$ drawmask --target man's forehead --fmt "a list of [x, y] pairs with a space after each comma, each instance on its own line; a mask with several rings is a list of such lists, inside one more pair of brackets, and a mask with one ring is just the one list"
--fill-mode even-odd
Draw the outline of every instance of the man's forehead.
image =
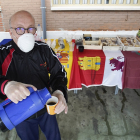
[[22, 12], [21, 13], [17, 13], [12, 16], [11, 19], [11, 24], [18, 25], [19, 24], [23, 25], [24, 24], [33, 24], [34, 26], [35, 22], [33, 16], [31, 14], [24, 12], [26, 13]]

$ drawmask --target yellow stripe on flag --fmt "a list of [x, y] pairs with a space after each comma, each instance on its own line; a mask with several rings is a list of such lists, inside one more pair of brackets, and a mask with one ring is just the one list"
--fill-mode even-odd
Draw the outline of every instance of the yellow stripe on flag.
[[[56, 39], [56, 47], [53, 49], [56, 54], [57, 55], [59, 60], [63, 66], [64, 66], [67, 73], [68, 82], [67, 86], [69, 90], [69, 86], [71, 71], [73, 59], [73, 51], [70, 51], [69, 46], [69, 44], [65, 41], [67, 40], [63, 39], [65, 46], [65, 48], [64, 49], [60, 49], [60, 47], [58, 43], [58, 39]], [[54, 39], [51, 39], [51, 41], [52, 43]], [[44, 40], [47, 42], [47, 39]]]

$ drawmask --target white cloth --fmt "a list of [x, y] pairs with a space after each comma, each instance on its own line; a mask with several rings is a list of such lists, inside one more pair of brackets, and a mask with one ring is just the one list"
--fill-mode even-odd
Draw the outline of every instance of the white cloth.
[[105, 50], [104, 53], [106, 57], [105, 66], [103, 80], [102, 85], [109, 86], [116, 86], [117, 84], [118, 88], [122, 89], [122, 73], [124, 65], [124, 57], [120, 50], [116, 51], [111, 51]]

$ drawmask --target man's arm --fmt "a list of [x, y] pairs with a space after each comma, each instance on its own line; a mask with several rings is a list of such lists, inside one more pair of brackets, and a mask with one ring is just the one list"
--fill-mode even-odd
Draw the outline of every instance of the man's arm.
[[2, 75], [2, 70], [0, 67], [0, 94], [4, 94], [2, 95], [0, 95], [1, 96], [6, 95], [9, 99], [15, 103], [18, 103], [18, 101], [22, 101], [24, 99], [28, 96], [30, 95], [30, 93], [28, 89], [27, 88], [27, 87], [31, 87], [35, 90], [37, 90], [36, 87], [32, 86], [34, 85], [25, 84], [18, 82], [14, 81], [10, 81], [6, 78], [7, 77]]
[[32, 85], [28, 84], [26, 84], [14, 81], [8, 81], [5, 86], [4, 88], [4, 92], [7, 97], [12, 101], [15, 103], [19, 103], [17, 102], [24, 100], [22, 99], [26, 99], [26, 97], [30, 95], [30, 91], [26, 88], [28, 87], [32, 87], [35, 92], [37, 89], [37, 88]]
[[[4, 76], [0, 75], [0, 90], [1, 94], [6, 95], [9, 99], [15, 103], [19, 103], [18, 102], [23, 100], [24, 99], [28, 96], [30, 95], [30, 93], [28, 89], [26, 88], [28, 87], [32, 87], [35, 92], [37, 89], [37, 88], [32, 85], [28, 84], [26, 84], [14, 81], [10, 81]], [[1, 68], [0, 71], [1, 73]]]
[[62, 91], [63, 94], [67, 102], [67, 74], [64, 68], [58, 59], [56, 55], [52, 49], [50, 47], [49, 62], [48, 67], [50, 75], [50, 80], [49, 84], [52, 90], [53, 93], [54, 91], [58, 90]]
[[28, 89], [27, 88], [27, 87], [31, 87], [35, 90], [37, 90], [36, 87], [32, 86], [33, 85], [24, 84], [19, 82], [13, 81], [9, 81], [9, 79], [7, 79], [6, 75], [9, 65], [9, 60], [11, 63], [12, 59], [12, 58], [14, 50], [15, 49], [11, 48], [10, 47], [13, 45], [9, 44], [9, 47], [10, 49], [6, 49], [8, 48], [7, 46], [2, 46], [0, 49], [0, 96], [6, 95], [5, 97], [6, 99], [6, 96], [12, 101], [15, 103], [18, 103], [18, 101], [22, 101], [24, 99], [28, 96], [30, 95], [30, 93]]
[[62, 112], [64, 109], [66, 114], [68, 111], [67, 102], [66, 104], [67, 98], [67, 74], [64, 68], [61, 64], [56, 55], [50, 47], [49, 61], [48, 68], [49, 68], [50, 76], [50, 83], [49, 83], [52, 90], [52, 96], [56, 96], [58, 98], [59, 102], [55, 110], [56, 113], [58, 114]]
[[9, 80], [4, 76], [1, 75], [1, 68], [0, 71], [0, 94], [1, 94], [5, 95], [4, 90], [4, 88], [6, 84]]

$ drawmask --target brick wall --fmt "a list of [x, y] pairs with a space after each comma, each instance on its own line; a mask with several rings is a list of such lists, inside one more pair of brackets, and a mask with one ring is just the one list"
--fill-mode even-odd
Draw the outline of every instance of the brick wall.
[[[50, 0], [46, 0], [46, 16], [47, 30], [59, 30], [59, 28], [62, 28], [66, 30], [84, 30], [82, 31], [89, 30], [93, 31], [108, 30], [112, 30], [110, 31], [119, 30], [138, 30], [140, 27], [140, 11], [51, 11], [50, 2]], [[41, 0], [1, 0], [1, 4], [3, 8], [3, 18], [5, 26], [6, 31], [10, 30], [9, 29], [8, 25], [8, 21], [11, 15], [17, 11], [20, 10], [27, 10], [32, 13], [36, 20], [36, 25], [40, 23], [41, 25], [42, 23], [41, 10], [40, 5], [41, 7]]]
[[[3, 15], [1, 10], [0, 12], [0, 31], [5, 31], [3, 19]], [[1, 1], [0, 4], [1, 6]]]

